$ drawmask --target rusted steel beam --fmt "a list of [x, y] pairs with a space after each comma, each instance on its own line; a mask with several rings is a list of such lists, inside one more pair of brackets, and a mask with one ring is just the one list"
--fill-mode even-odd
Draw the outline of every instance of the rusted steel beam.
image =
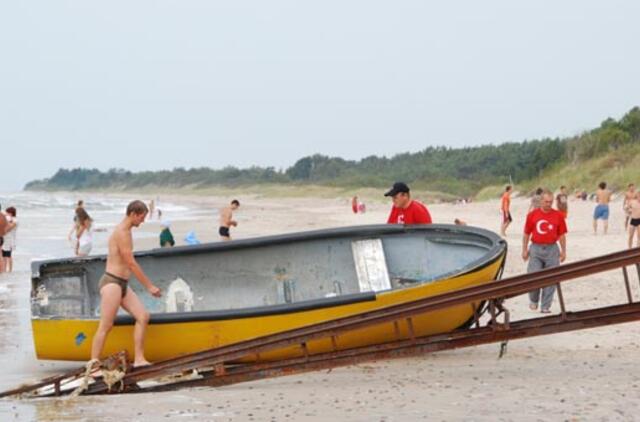
[[629, 305], [620, 305], [586, 311], [568, 313], [564, 316], [556, 315], [511, 323], [508, 329], [494, 332], [489, 326], [478, 329], [462, 330], [442, 335], [437, 335], [419, 338], [415, 341], [406, 340], [342, 351], [313, 355], [308, 358], [295, 358], [279, 361], [244, 365], [228, 368], [224, 376], [216, 376], [210, 371], [201, 372], [202, 379], [183, 381], [177, 383], [150, 387], [139, 391], [143, 392], [172, 390], [180, 388], [203, 386], [220, 386], [249, 381], [310, 371], [350, 365], [373, 360], [413, 356], [433, 352], [496, 342], [597, 327], [640, 320], [640, 303]]
[[[640, 262], [640, 249], [636, 248], [572, 263], [533, 273], [516, 276], [501, 281], [454, 291], [414, 301], [312, 325], [253, 339], [160, 362], [128, 374], [123, 381], [127, 384], [218, 363], [236, 361], [242, 357], [341, 334], [353, 330], [409, 317], [417, 314], [430, 312], [462, 304], [485, 300], [516, 296], [537, 288], [541, 288], [587, 275], [618, 268]], [[93, 388], [107, 388], [97, 385]]]
[[[534, 289], [566, 281], [586, 275], [640, 263], [640, 249], [636, 248], [582, 261], [572, 263], [534, 273], [521, 275], [500, 281], [450, 292], [402, 304], [324, 322], [221, 347], [167, 360], [147, 367], [138, 369], [126, 375], [124, 379], [125, 386], [133, 385], [138, 381], [177, 373], [188, 370], [232, 362], [244, 357], [324, 338], [334, 337], [349, 331], [389, 322], [458, 305], [516, 296]], [[96, 393], [106, 390], [104, 383], [98, 382], [91, 386], [91, 391]], [[480, 329], [462, 331], [467, 333], [459, 342], [470, 340], [469, 331], [476, 331]], [[450, 339], [452, 333], [448, 333], [443, 335]], [[490, 330], [494, 333], [502, 333], [503, 331]], [[43, 387], [47, 383], [40, 383]]]

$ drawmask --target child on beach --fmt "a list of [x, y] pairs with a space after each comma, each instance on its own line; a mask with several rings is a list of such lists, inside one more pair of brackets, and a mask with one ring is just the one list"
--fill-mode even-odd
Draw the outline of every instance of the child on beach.
[[167, 247], [172, 247], [176, 244], [173, 236], [170, 230], [170, 222], [165, 220], [161, 222], [162, 230], [160, 234], [160, 245], [162, 248]]

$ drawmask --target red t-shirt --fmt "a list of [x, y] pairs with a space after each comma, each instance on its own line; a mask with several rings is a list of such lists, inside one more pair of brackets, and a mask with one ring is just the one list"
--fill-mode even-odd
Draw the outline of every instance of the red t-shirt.
[[389, 224], [431, 224], [432, 220], [430, 214], [425, 205], [413, 199], [406, 209], [399, 208], [394, 206], [392, 209], [387, 222]]
[[525, 234], [531, 234], [531, 242], [539, 244], [552, 244], [558, 241], [559, 238], [567, 232], [567, 228], [564, 216], [558, 211], [554, 209], [545, 212], [540, 208], [536, 208], [527, 215], [524, 231]]

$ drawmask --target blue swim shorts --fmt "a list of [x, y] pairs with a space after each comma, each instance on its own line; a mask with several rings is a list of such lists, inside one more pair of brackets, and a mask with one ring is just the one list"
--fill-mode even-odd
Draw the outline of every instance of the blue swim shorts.
[[602, 219], [603, 220], [608, 220], [609, 216], [609, 208], [608, 204], [599, 204], [595, 207], [594, 212], [594, 220]]

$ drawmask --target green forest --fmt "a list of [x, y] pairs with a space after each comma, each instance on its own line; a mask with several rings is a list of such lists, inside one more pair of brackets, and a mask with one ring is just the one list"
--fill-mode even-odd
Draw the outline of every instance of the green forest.
[[371, 156], [355, 161], [321, 155], [315, 155], [302, 158], [285, 170], [277, 170], [271, 167], [254, 167], [242, 169], [231, 167], [221, 169], [199, 168], [136, 172], [116, 168], [105, 172], [94, 169], [59, 169], [51, 178], [29, 182], [25, 190], [92, 190], [111, 189], [134, 190], [142, 188], [208, 188], [218, 186], [232, 187], [249, 185], [272, 184], [319, 185], [337, 187], [364, 187], [383, 188], [400, 179], [419, 189], [444, 192], [462, 196], [474, 196], [485, 187], [514, 183], [529, 187], [539, 183], [557, 183], [562, 176], [577, 184], [596, 183], [599, 177], [636, 177], [632, 171], [609, 175], [610, 167], [636, 166], [634, 159], [640, 151], [640, 107], [635, 107], [618, 120], [611, 118], [605, 119], [599, 127], [570, 138], [552, 138], [465, 148], [429, 147], [417, 153], [404, 153], [389, 157]]

